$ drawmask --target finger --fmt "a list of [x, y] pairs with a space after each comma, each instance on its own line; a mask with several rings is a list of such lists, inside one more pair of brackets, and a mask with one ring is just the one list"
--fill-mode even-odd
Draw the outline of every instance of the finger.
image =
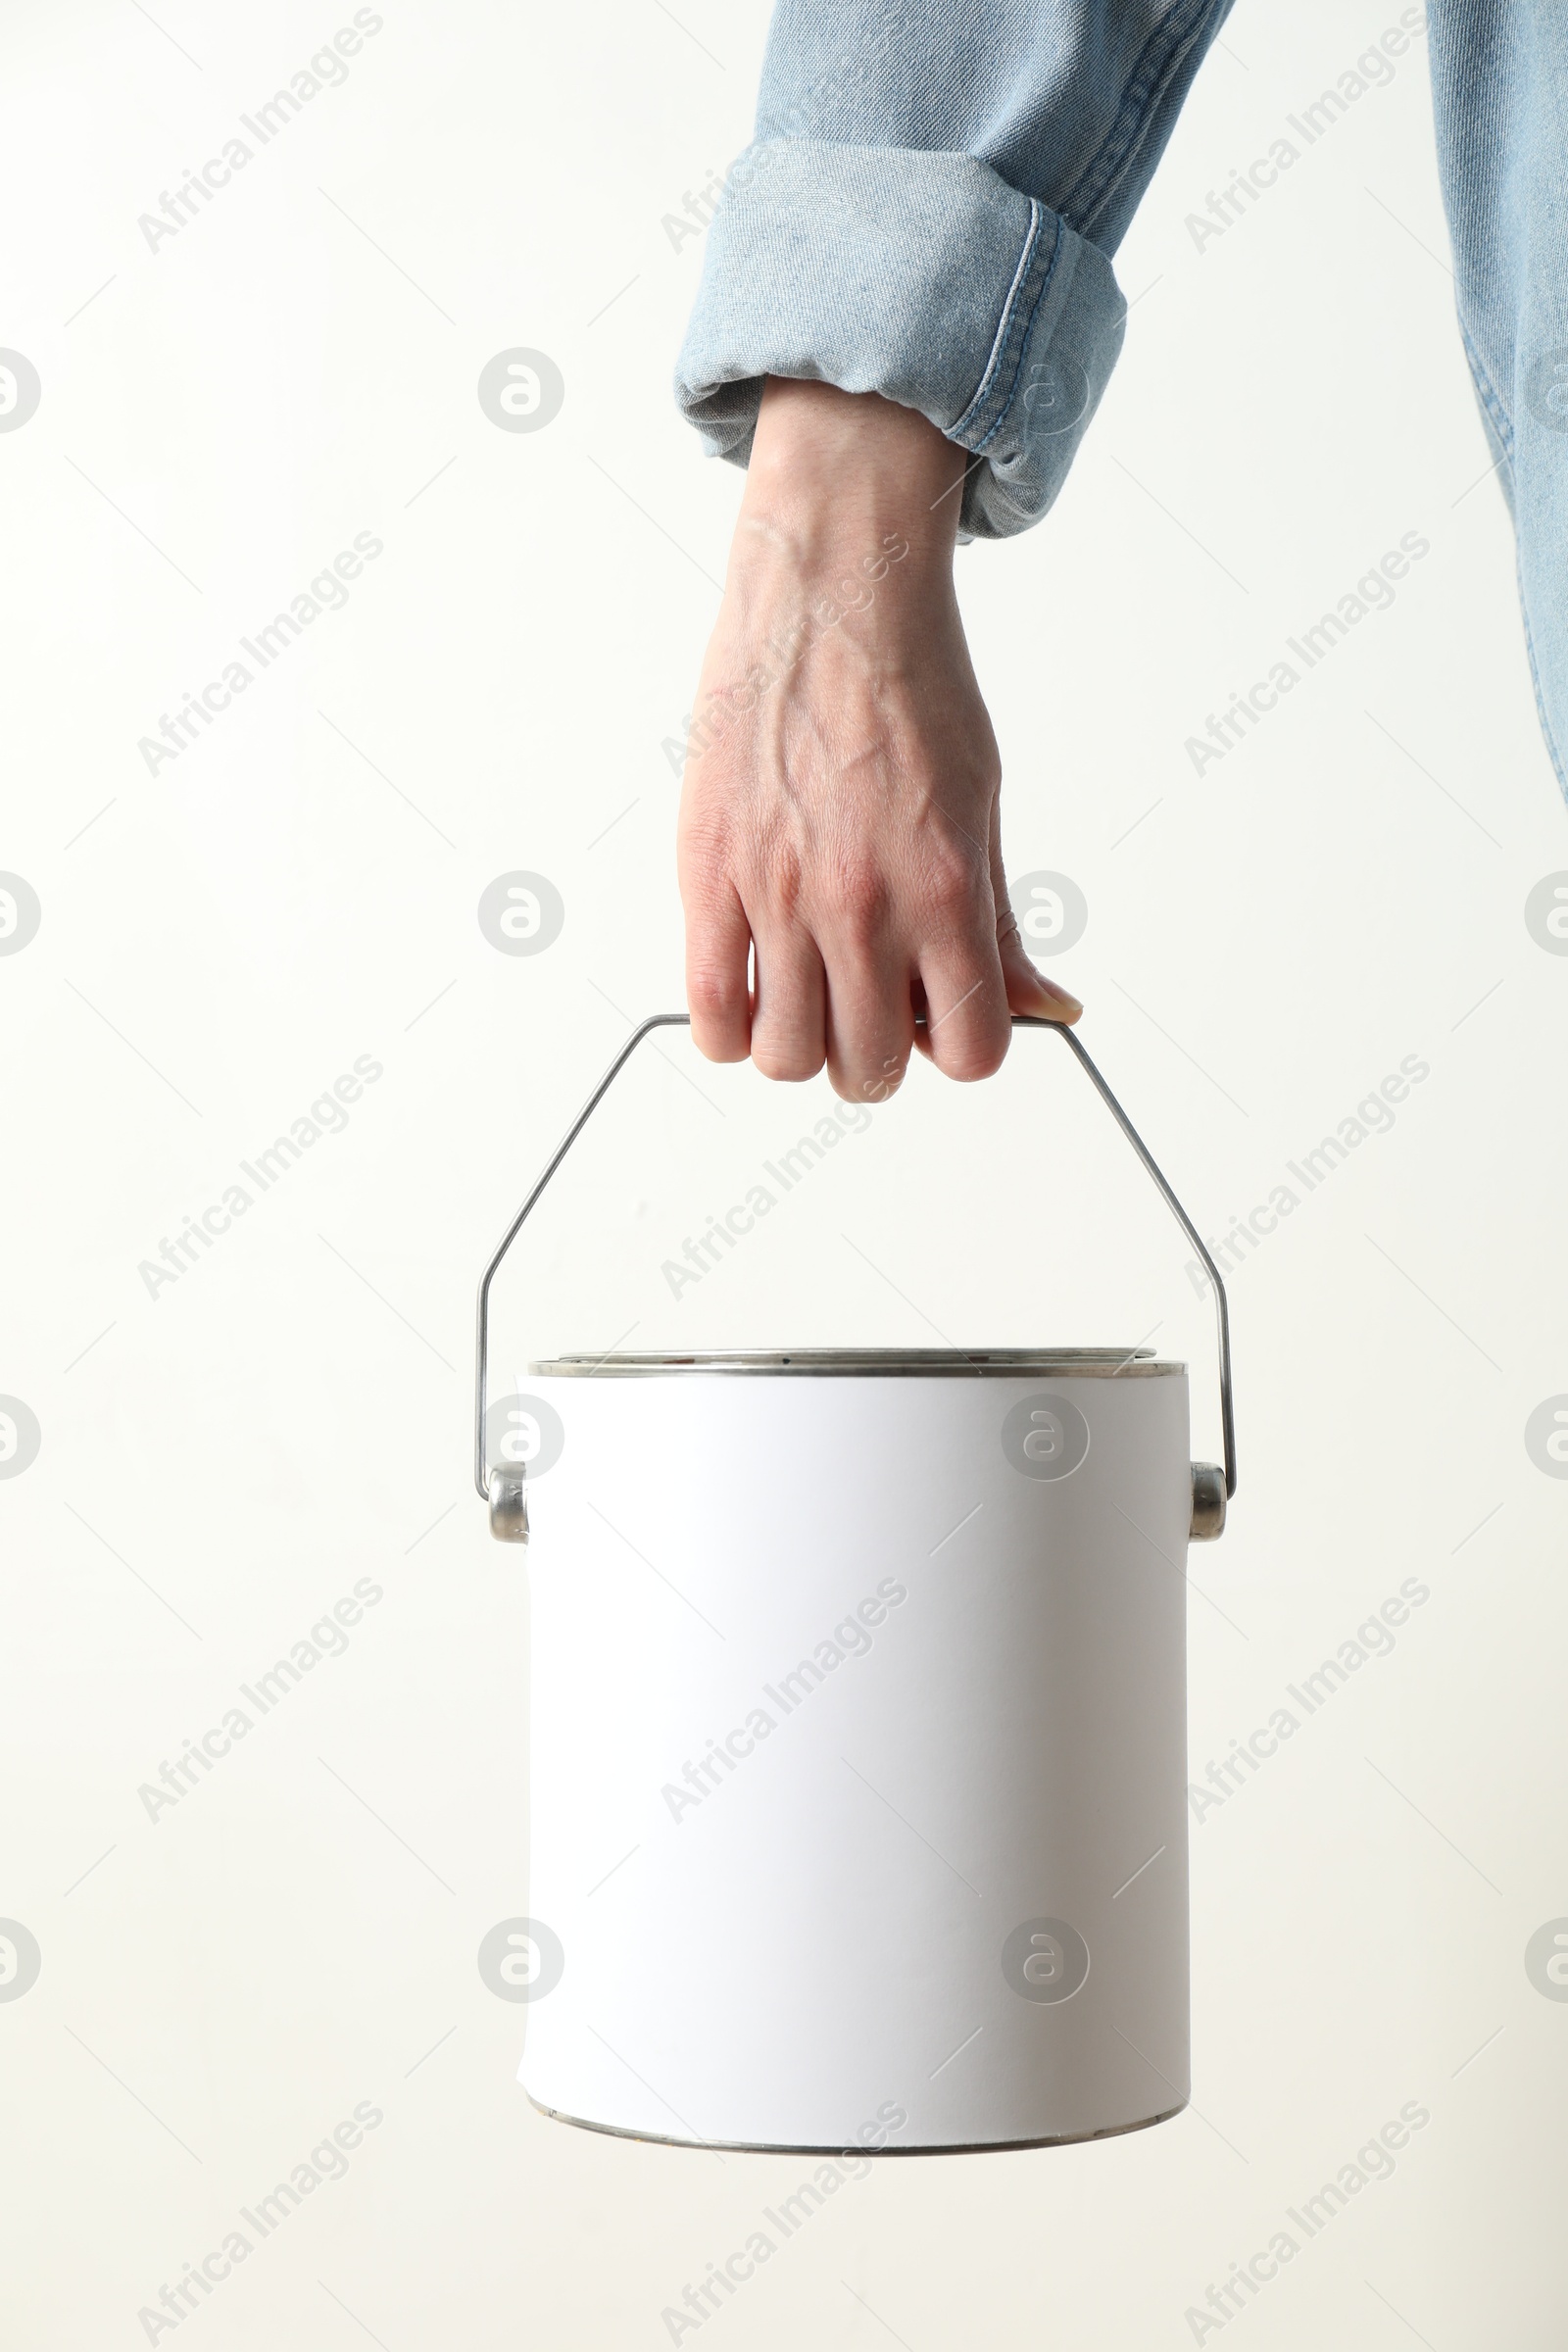
[[693, 1041], [706, 1057], [722, 1062], [745, 1059], [751, 1049], [751, 1013], [748, 976], [751, 931], [741, 901], [727, 883], [688, 904], [686, 921], [686, 987]]
[[1070, 1025], [1078, 1019], [1084, 1006], [1068, 990], [1045, 978], [1037, 969], [1025, 950], [1016, 914], [1012, 910], [1000, 846], [1000, 827], [994, 812], [990, 847], [993, 893], [998, 913], [998, 946], [1005, 988], [1006, 1002], [1011, 1012], [1056, 1020]]
[[920, 974], [927, 1004], [924, 1046], [931, 1059], [946, 1075], [963, 1082], [991, 1076], [1003, 1063], [1010, 1039], [1010, 1023], [1002, 964], [997, 943], [988, 923], [986, 930], [966, 942], [954, 941], [921, 952]]
[[906, 960], [830, 945], [826, 958], [827, 989], [825, 1030], [828, 1073], [835, 1092], [844, 1100], [874, 1104], [888, 1101], [903, 1083], [915, 1036], [915, 1014]]
[[1047, 1018], [1070, 1025], [1079, 1019], [1083, 1005], [1069, 991], [1047, 979], [1038, 971], [1025, 951], [1014, 918], [1011, 930], [999, 936], [999, 950], [1008, 1008], [1011, 1012]]
[[924, 984], [917, 969], [911, 976], [911, 1000], [915, 1022], [914, 1049], [926, 1058], [931, 1060], [932, 1054], [928, 1025], [930, 1014]]
[[757, 950], [756, 995], [751, 1023], [751, 1054], [762, 1075], [783, 1081], [803, 1081], [821, 1070], [825, 1057], [825, 978], [820, 955], [810, 935], [792, 924], [755, 930]]

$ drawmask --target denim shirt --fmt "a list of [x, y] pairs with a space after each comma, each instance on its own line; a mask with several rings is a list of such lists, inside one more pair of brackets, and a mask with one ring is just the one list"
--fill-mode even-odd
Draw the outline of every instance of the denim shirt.
[[962, 529], [975, 537], [1004, 537], [1039, 520], [1055, 497], [1119, 352], [1126, 312], [1110, 260], [1168, 138], [1184, 95], [1232, 0], [780, 0], [769, 31], [755, 140], [733, 166], [709, 235], [702, 288], [678, 366], [677, 398], [713, 452], [746, 463], [765, 374], [823, 379], [849, 390], [873, 390], [919, 411], [976, 458], [963, 490]]
[[[964, 536], [1005, 537], [1039, 520], [1058, 492], [1119, 352], [1126, 311], [1111, 260], [1232, 0], [778, 0], [765, 56], [755, 139], [732, 168], [710, 231], [701, 289], [677, 366], [677, 399], [712, 453], [747, 463], [765, 375], [825, 380], [852, 391], [874, 390], [919, 412], [974, 456], [961, 501]], [[1568, 741], [1568, 0], [1432, 0], [1428, 11], [1440, 168], [1453, 240], [1460, 325], [1502, 486], [1515, 511], [1527, 629], [1548, 747]], [[1386, 41], [1421, 38], [1422, 8], [1410, 4]]]

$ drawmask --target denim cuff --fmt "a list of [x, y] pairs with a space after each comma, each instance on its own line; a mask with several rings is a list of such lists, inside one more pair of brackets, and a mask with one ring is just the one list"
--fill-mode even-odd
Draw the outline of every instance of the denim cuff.
[[702, 285], [676, 369], [676, 398], [713, 455], [748, 464], [765, 375], [826, 381], [852, 392], [873, 391], [919, 412], [976, 459], [964, 486], [960, 528], [965, 537], [1005, 538], [1040, 520], [1056, 496], [1121, 347], [1126, 307], [1106, 254], [1071, 230], [1057, 214], [969, 155], [780, 139], [755, 143], [734, 165], [710, 230]]

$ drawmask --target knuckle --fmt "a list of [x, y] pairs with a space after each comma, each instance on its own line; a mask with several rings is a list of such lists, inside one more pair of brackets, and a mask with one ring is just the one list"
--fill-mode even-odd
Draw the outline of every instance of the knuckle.
[[943, 1073], [959, 1082], [974, 1082], [995, 1075], [1005, 1058], [1010, 1042], [1010, 1022], [1004, 1007], [993, 1000], [983, 1004], [977, 1001], [963, 1006], [948, 1024], [940, 1023], [933, 1039], [933, 1056]]
[[687, 980], [688, 1006], [694, 1017], [712, 1027], [726, 1027], [740, 1018], [747, 1006], [747, 993], [744, 974], [713, 965], [697, 964], [689, 970]]
[[677, 866], [683, 893], [699, 898], [721, 887], [733, 864], [731, 829], [725, 812], [721, 809], [683, 814], [677, 837]]
[[930, 858], [923, 879], [923, 894], [929, 912], [954, 927], [966, 927], [980, 919], [982, 898], [977, 867], [961, 850], [945, 848]]
[[835, 910], [841, 927], [852, 937], [866, 939], [874, 936], [883, 928], [889, 911], [891, 895], [887, 879], [880, 866], [873, 863], [857, 861], [842, 866], [835, 877], [834, 888]]
[[1005, 1058], [1006, 1048], [1004, 1044], [997, 1045], [983, 1044], [940, 1051], [936, 1057], [943, 1074], [959, 1083], [979, 1082], [996, 1074]]
[[759, 839], [755, 848], [756, 887], [770, 910], [774, 926], [790, 929], [800, 923], [806, 893], [806, 874], [801, 857], [795, 844], [770, 833]]

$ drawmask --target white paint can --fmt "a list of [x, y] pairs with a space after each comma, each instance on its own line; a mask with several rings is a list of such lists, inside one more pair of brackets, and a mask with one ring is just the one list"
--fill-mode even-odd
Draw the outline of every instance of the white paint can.
[[[536, 2106], [564, 2120], [653, 2139], [744, 2148], [906, 2152], [1014, 2147], [1098, 2137], [1164, 2120], [1189, 2096], [1184, 1562], [1190, 1534], [1217, 1534], [1235, 1479], [1223, 1293], [1217, 1274], [1227, 1471], [1191, 1464], [1186, 1367], [1139, 1351], [811, 1351], [564, 1358], [532, 1364], [519, 1395], [488, 1401], [482, 1311], [494, 1266], [626, 1054], [620, 1055], [498, 1250], [481, 1293], [479, 1470], [498, 1535], [528, 1538], [531, 1587], [530, 1932], [535, 1971], [521, 2081]], [[1204, 1257], [1203, 1247], [1077, 1041], [1061, 1029]]]

